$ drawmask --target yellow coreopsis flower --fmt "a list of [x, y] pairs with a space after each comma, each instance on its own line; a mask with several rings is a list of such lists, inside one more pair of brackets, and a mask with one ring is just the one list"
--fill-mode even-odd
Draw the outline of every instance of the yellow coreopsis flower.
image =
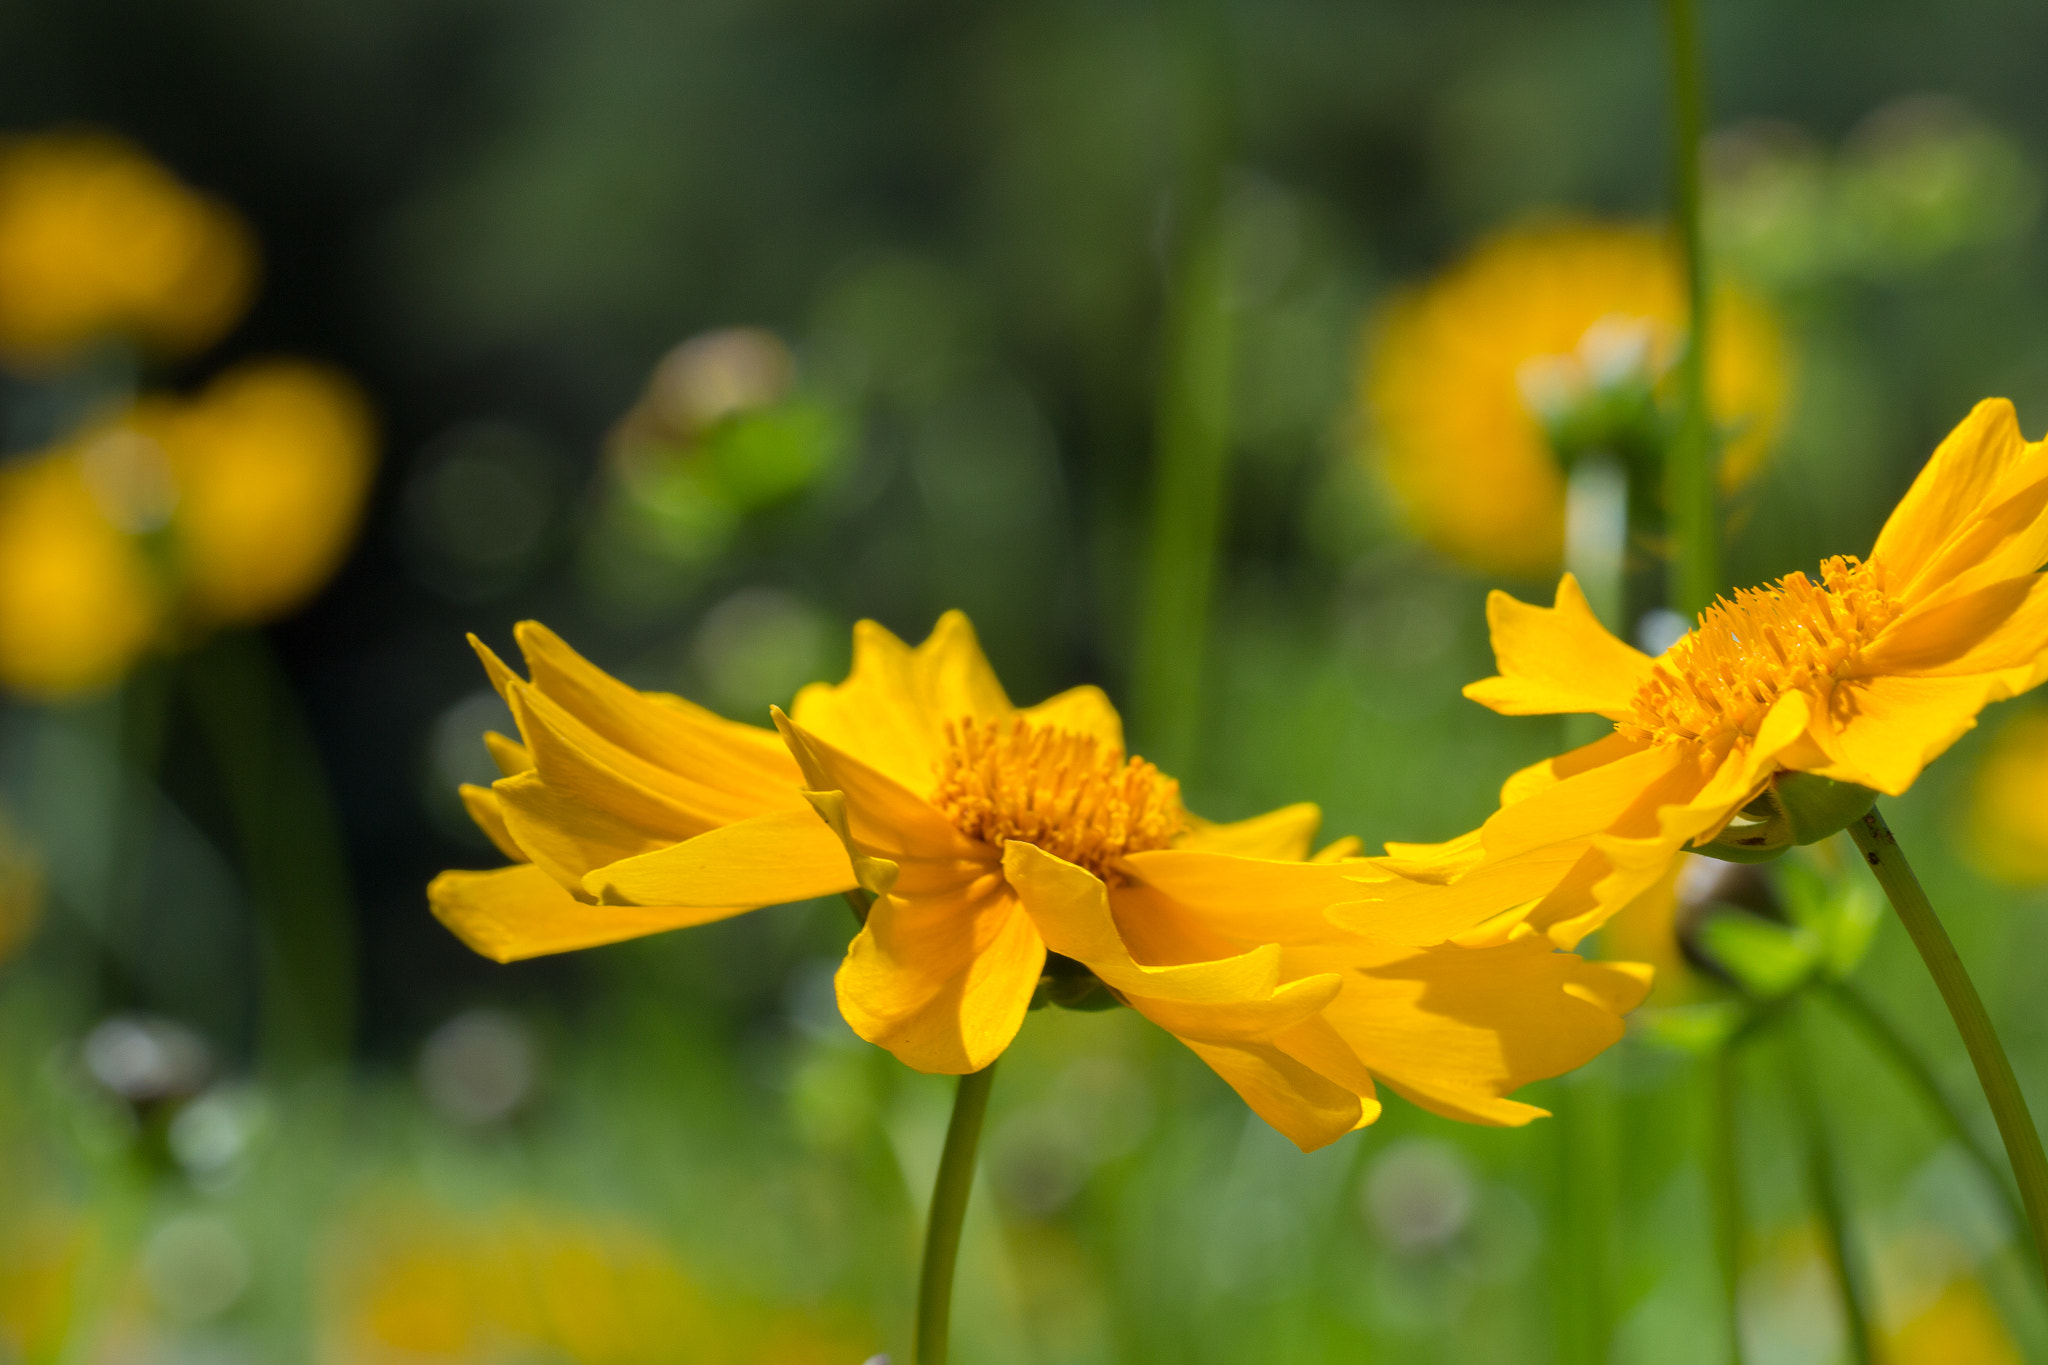
[[[1657, 422], [1655, 396], [1684, 339], [1685, 291], [1679, 256], [1665, 234], [1647, 227], [1568, 221], [1510, 230], [1488, 240], [1434, 281], [1397, 299], [1377, 324], [1360, 381], [1379, 463], [1414, 530], [1445, 553], [1484, 571], [1533, 575], [1555, 572], [1563, 551], [1565, 477], [1554, 431], [1606, 404], [1624, 424]], [[1752, 476], [1775, 437], [1787, 398], [1785, 347], [1775, 323], [1761, 302], [1736, 288], [1721, 288], [1712, 315], [1708, 386], [1712, 416], [1729, 437], [1721, 471], [1723, 487], [1735, 488]], [[1595, 442], [1627, 445], [1630, 432], [1588, 432]]]
[[196, 350], [218, 337], [243, 312], [254, 277], [254, 248], [246, 227], [231, 209], [191, 190], [125, 140], [97, 133], [60, 133], [16, 139], [0, 148], [0, 355], [17, 364], [40, 366], [58, 362], [99, 337], [119, 333], [173, 354]]
[[[870, 622], [858, 627], [853, 672], [843, 684], [806, 687], [775, 732], [724, 720], [671, 696], [639, 693], [602, 674], [533, 622], [519, 628], [531, 682], [478, 647], [524, 741], [488, 737], [506, 777], [462, 792], [474, 817], [516, 865], [493, 872], [444, 872], [429, 889], [434, 912], [478, 951], [503, 961], [613, 941], [859, 887], [873, 903], [836, 979], [841, 1010], [857, 1032], [923, 1072], [968, 1073], [989, 1065], [1008, 1045], [1039, 992], [1101, 987], [1182, 1039], [1273, 1125], [1310, 1149], [1378, 1116], [1374, 1077], [1436, 1112], [1479, 1122], [1522, 1123], [1542, 1112], [1503, 1097], [1518, 1085], [1574, 1067], [1610, 1044], [1647, 984], [1640, 971], [1581, 961], [1534, 935], [1467, 948], [1445, 942], [1493, 911], [1482, 896], [1401, 877], [1398, 863], [1348, 859], [1351, 840], [1307, 860], [1319, 812], [1306, 804], [1224, 826], [1188, 814], [1173, 781], [1124, 751], [1120, 719], [1100, 690], [1083, 686], [1026, 709], [1010, 704], [962, 615], [949, 613], [916, 649]], [[1494, 876], [1503, 894], [1536, 895], [1541, 868]], [[1324, 911], [1341, 903], [1364, 931], [1340, 929]]]
[[1972, 726], [1983, 706], [2036, 686], [2048, 672], [2048, 580], [2036, 572], [2048, 557], [2048, 448], [2022, 440], [2009, 402], [1986, 400], [1942, 443], [1885, 524], [1868, 559], [1832, 558], [1814, 582], [1801, 572], [1716, 602], [1669, 652], [1654, 660], [1606, 632], [1568, 574], [1551, 608], [1532, 607], [1496, 591], [1487, 608], [1500, 675], [1468, 686], [1465, 694], [1507, 715], [1589, 712], [1614, 721], [1615, 734], [1515, 775], [1504, 788], [1501, 808], [1480, 830], [1433, 855], [1450, 872], [1532, 858], [1570, 866], [1563, 880], [1524, 917], [1568, 946], [1658, 879], [1681, 848], [1695, 844], [1738, 859], [1758, 858], [1833, 831], [1867, 808], [1874, 793], [1902, 794], [1929, 762]]
[[95, 424], [53, 450], [0, 467], [0, 686], [47, 699], [93, 690], [117, 681], [148, 649], [218, 627], [262, 623], [297, 605], [329, 577], [354, 535], [376, 453], [366, 405], [353, 385], [336, 371], [299, 362], [266, 360], [231, 369], [193, 400], [151, 395], [115, 419]]

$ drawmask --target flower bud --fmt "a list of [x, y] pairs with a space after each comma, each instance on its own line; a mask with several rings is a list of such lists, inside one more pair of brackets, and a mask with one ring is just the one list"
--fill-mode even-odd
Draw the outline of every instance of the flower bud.
[[1780, 770], [1759, 796], [1747, 804], [1713, 842], [1696, 848], [1696, 852], [1729, 862], [1750, 863], [1772, 860], [1794, 846], [1814, 843], [1847, 827], [1870, 809], [1878, 793], [1868, 788], [1807, 773]]

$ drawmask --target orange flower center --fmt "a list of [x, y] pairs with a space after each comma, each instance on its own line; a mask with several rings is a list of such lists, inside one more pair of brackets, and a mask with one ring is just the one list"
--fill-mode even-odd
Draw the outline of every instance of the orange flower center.
[[1632, 716], [1616, 728], [1627, 738], [1652, 741], [1703, 741], [1738, 733], [1754, 736], [1773, 703], [1790, 691], [1805, 690], [1824, 702], [1834, 683], [1859, 659], [1867, 642], [1900, 614], [1901, 606], [1888, 595], [1880, 566], [1837, 556], [1823, 563], [1819, 585], [1797, 571], [1764, 588], [1738, 590], [1733, 600], [1720, 598], [1702, 614], [1697, 628], [1658, 659], [1631, 703]]
[[958, 720], [946, 724], [947, 745], [933, 802], [966, 836], [1000, 847], [1008, 839], [1022, 840], [1106, 878], [1113, 863], [1126, 854], [1166, 847], [1186, 824], [1177, 783], [1140, 758], [1125, 759], [1121, 750], [1084, 734], [1031, 724], [1015, 717], [1000, 721]]

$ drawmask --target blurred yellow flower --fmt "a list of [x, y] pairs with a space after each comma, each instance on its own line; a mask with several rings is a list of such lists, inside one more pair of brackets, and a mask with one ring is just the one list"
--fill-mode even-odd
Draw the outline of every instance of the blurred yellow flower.
[[122, 426], [156, 443], [166, 457], [175, 500], [171, 521], [176, 577], [188, 626], [259, 624], [296, 608], [330, 578], [354, 538], [375, 463], [374, 431], [365, 399], [349, 378], [325, 366], [275, 360], [246, 364], [224, 373], [193, 401], [145, 398]]
[[[1679, 256], [1665, 236], [1652, 228], [1572, 220], [1510, 230], [1488, 240], [1432, 282], [1397, 299], [1376, 324], [1360, 381], [1376, 458], [1414, 530], [1443, 552], [1482, 571], [1526, 575], [1555, 573], [1562, 556], [1565, 473], [1552, 434], [1604, 403], [1638, 426], [1658, 421], [1656, 394], [1676, 356], [1686, 318]], [[1716, 293], [1708, 393], [1716, 421], [1727, 438], [1721, 483], [1732, 490], [1753, 475], [1777, 434], [1787, 399], [1787, 359], [1780, 331], [1764, 306], [1751, 295], [1726, 285]], [[1599, 431], [1591, 435], [1624, 446], [1641, 432]]]
[[250, 294], [255, 270], [254, 246], [246, 227], [232, 210], [182, 184], [138, 149], [120, 138], [96, 133], [66, 132], [14, 139], [0, 148], [0, 358], [33, 368], [57, 363], [103, 335], [125, 335], [166, 353], [185, 354], [214, 341], [241, 315]]
[[97, 1240], [90, 1228], [73, 1213], [52, 1208], [14, 1210], [0, 1227], [0, 1351], [9, 1360], [36, 1361], [57, 1359], [70, 1338], [78, 1280]]
[[132, 537], [114, 524], [88, 476], [89, 466], [74, 446], [0, 466], [0, 685], [29, 696], [51, 698], [97, 689], [117, 681], [156, 638], [166, 604], [164, 589]]
[[1994, 737], [1975, 774], [1967, 808], [1964, 848], [1974, 866], [1986, 875], [2007, 884], [2025, 886], [2048, 883], [2048, 713], [2036, 711], [2012, 718]]
[[[1320, 812], [1304, 804], [1226, 826], [1187, 813], [1175, 782], [1124, 751], [1120, 718], [1099, 689], [1082, 686], [1024, 710], [1010, 704], [962, 614], [950, 612], [915, 650], [870, 621], [858, 626], [850, 678], [804, 688], [776, 733], [723, 720], [671, 696], [637, 693], [598, 671], [533, 622], [519, 627], [531, 683], [478, 647], [524, 741], [488, 737], [505, 778], [462, 793], [478, 823], [517, 864], [494, 872], [444, 872], [429, 889], [434, 912], [473, 947], [500, 961], [608, 942], [860, 886], [874, 903], [837, 976], [840, 1008], [857, 1033], [922, 1072], [965, 1073], [987, 1066], [1007, 1047], [1039, 992], [1107, 990], [1200, 1054], [1264, 1119], [1308, 1149], [1377, 1117], [1374, 1077], [1436, 1112], [1477, 1122], [1522, 1123], [1542, 1112], [1502, 1097], [1522, 1083], [1575, 1067], [1611, 1043], [1648, 982], [1639, 971], [1582, 962], [1534, 935], [1473, 949], [1444, 942], [1497, 910], [1481, 896], [1402, 878], [1392, 865], [1351, 858], [1352, 840], [1307, 860]], [[1324, 911], [1358, 902], [1350, 933]], [[1545, 889], [1526, 877], [1516, 885], [1524, 899]]]
[[330, 576], [354, 536], [376, 453], [366, 405], [354, 385], [334, 371], [296, 361], [251, 362], [225, 373], [194, 400], [151, 395], [117, 418], [93, 425], [51, 451], [0, 466], [0, 685], [29, 696], [55, 698], [101, 688], [118, 680], [152, 645], [222, 626], [262, 623], [298, 605]]
[[1687, 844], [1742, 858], [1761, 858], [1842, 827], [1878, 793], [1899, 794], [1992, 703], [2035, 687], [2048, 673], [2048, 579], [2036, 572], [2048, 556], [2048, 447], [2022, 441], [2010, 403], [1982, 402], [1939, 447], [1882, 529], [1868, 560], [1832, 558], [1816, 583], [1800, 573], [1716, 602], [1691, 633], [1654, 660], [1607, 633], [1568, 574], [1551, 609], [1529, 606], [1495, 591], [1488, 612], [1500, 674], [1467, 687], [1467, 696], [1510, 715], [1592, 712], [1616, 722], [1614, 735], [1516, 774], [1504, 788], [1500, 811], [1453, 849], [1473, 868], [1532, 857], [1569, 861], [1571, 870], [1538, 905], [1517, 917], [1568, 947], [1658, 880]]
[[1981, 1284], [1976, 1279], [1959, 1279], [1950, 1283], [1928, 1306], [1887, 1335], [1883, 1359], [1890, 1365], [2020, 1365], [2024, 1359]]
[[767, 1365], [862, 1360], [875, 1349], [871, 1333], [811, 1315], [708, 1294], [661, 1242], [626, 1223], [576, 1214], [524, 1209], [459, 1220], [434, 1210], [407, 1207], [384, 1210], [343, 1235], [329, 1261], [327, 1356], [336, 1365], [508, 1365], [542, 1358], [577, 1365], [662, 1365], [680, 1359], [703, 1365]]

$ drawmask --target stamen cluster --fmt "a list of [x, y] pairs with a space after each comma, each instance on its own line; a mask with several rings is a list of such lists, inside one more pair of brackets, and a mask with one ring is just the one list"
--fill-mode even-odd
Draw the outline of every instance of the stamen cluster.
[[1720, 598], [1702, 614], [1697, 627], [1659, 659], [1632, 701], [1632, 716], [1616, 727], [1625, 737], [1652, 741], [1703, 741], [1738, 733], [1754, 736], [1773, 703], [1792, 690], [1806, 690], [1824, 704], [1833, 686], [1858, 659], [1867, 645], [1902, 609], [1888, 594], [1881, 566], [1839, 555], [1823, 563], [1818, 585], [1798, 571], [1764, 588], [1738, 590], [1733, 600]]
[[1031, 724], [1015, 717], [1000, 721], [960, 720], [946, 723], [947, 750], [942, 759], [934, 802], [966, 836], [1000, 847], [1005, 840], [1020, 839], [1107, 879], [1111, 865], [1126, 854], [1166, 847], [1187, 823], [1176, 780], [1161, 775], [1155, 766], [1083, 734]]

